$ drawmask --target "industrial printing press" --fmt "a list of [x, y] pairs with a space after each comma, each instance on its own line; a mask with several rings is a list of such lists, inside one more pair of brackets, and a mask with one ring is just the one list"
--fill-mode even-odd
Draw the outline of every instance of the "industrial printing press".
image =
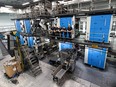
[[[16, 31], [9, 32], [11, 36], [13, 36], [14, 43], [14, 47], [13, 52], [11, 52], [9, 42], [10, 42], [10, 38], [8, 38], [8, 43], [9, 53], [12, 53], [12, 56], [15, 56], [15, 61], [16, 65], [20, 66], [18, 70], [11, 75], [9, 76], [7, 75], [8, 77], [13, 78], [15, 77], [17, 73], [28, 71], [35, 77], [41, 74], [42, 72], [42, 68], [40, 65], [40, 61], [44, 61], [54, 67], [55, 65], [55, 68], [51, 74], [54, 82], [60, 83], [62, 79], [68, 71], [69, 71], [72, 75], [75, 69], [76, 62], [78, 57], [80, 57], [80, 45], [83, 45], [84, 49], [84, 53], [83, 51], [84, 57], [84, 63], [88, 65], [96, 67], [101, 69], [105, 69], [107, 56], [108, 48], [110, 48], [109, 43], [109, 34], [111, 27], [113, 14], [103, 14], [93, 15], [89, 14], [85, 16], [88, 22], [86, 24], [86, 28], [85, 37], [82, 43], [78, 40], [80, 36], [79, 27], [79, 25], [80, 21], [76, 26], [76, 19], [80, 20], [77, 16], [76, 14], [67, 15], [63, 15], [69, 11], [61, 6], [58, 8], [54, 8], [57, 10], [56, 14], [60, 14], [58, 15], [54, 15], [50, 13], [51, 9], [48, 9], [44, 3], [44, 6], [42, 2], [40, 2], [40, 6], [38, 10], [33, 8], [35, 8], [33, 5], [27, 8], [31, 8], [31, 12], [27, 14], [26, 12], [24, 16], [13, 19], [15, 22]], [[58, 54], [54, 54], [58, 57], [49, 58], [50, 55], [55, 52]], [[45, 10], [41, 11], [41, 6], [43, 6], [42, 10], [43, 9]], [[59, 8], [62, 8], [62, 11], [60, 11], [59, 12]]]

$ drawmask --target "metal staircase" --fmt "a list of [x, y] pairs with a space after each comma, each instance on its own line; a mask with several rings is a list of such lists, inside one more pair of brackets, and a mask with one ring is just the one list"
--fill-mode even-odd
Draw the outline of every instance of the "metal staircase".
[[34, 75], [32, 76], [37, 76], [38, 75], [42, 72], [41, 68], [39, 64], [39, 60], [35, 53], [34, 49], [32, 48], [24, 47], [23, 45], [23, 48], [25, 55], [28, 60], [30, 67], [30, 72]]

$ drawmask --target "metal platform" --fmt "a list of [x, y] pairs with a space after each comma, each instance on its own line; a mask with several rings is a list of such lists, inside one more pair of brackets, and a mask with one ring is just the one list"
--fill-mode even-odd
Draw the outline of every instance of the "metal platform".
[[[112, 8], [114, 9], [104, 9], [100, 10], [86, 11], [74, 11], [66, 13], [59, 14], [47, 15], [38, 15], [36, 18], [49, 18], [60, 17], [64, 17], [76, 15], [77, 16], [85, 16], [90, 15], [103, 14], [109, 14], [116, 13], [116, 8]], [[36, 17], [27, 17], [23, 18], [25, 17], [21, 17], [19, 18], [14, 18], [11, 20], [17, 20], [30, 19], [36, 19], [34, 18]]]

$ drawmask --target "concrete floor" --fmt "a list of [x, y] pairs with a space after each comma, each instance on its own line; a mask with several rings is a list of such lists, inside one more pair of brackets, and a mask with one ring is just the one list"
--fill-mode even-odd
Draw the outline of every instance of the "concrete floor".
[[[75, 79], [73, 80], [80, 78], [87, 81], [95, 84], [100, 86], [101, 87], [116, 87], [116, 68], [113, 66], [107, 63], [106, 65], [106, 69], [104, 70], [100, 70], [99, 68], [91, 67], [87, 65], [85, 65], [83, 59], [78, 59], [76, 63], [76, 68], [74, 72], [71, 76], [73, 78]], [[52, 55], [57, 53], [55, 51], [53, 54], [43, 60], [44, 62], [48, 63], [49, 59], [55, 56]]]
[[107, 63], [106, 65], [106, 69], [105, 70], [101, 70], [97, 68], [93, 67], [91, 67], [87, 65], [84, 64], [82, 59], [79, 59], [76, 63], [76, 67], [75, 71], [73, 75], [76, 77], [78, 77], [82, 79], [86, 80], [90, 82], [100, 86], [101, 87], [116, 87], [116, 68], [111, 65]]
[[78, 77], [79, 76], [75, 77], [73, 77], [77, 74], [74, 74], [74, 76], [70, 74], [67, 73], [65, 77], [66, 77], [64, 81], [62, 80], [60, 85], [59, 83], [59, 85], [53, 82], [51, 73], [53, 72], [53, 69], [56, 69], [54, 67], [46, 63], [41, 61], [40, 64], [40, 65], [42, 68], [42, 73], [36, 77], [35, 78], [28, 74], [29, 73], [25, 73], [19, 74], [21, 75], [17, 78], [19, 83], [17, 84], [10, 83], [12, 82], [6, 78], [5, 78], [4, 74], [4, 70], [3, 63], [11, 58], [9, 57], [11, 56], [6, 56], [6, 58], [4, 58], [4, 59], [0, 61], [0, 67], [1, 65], [0, 70], [0, 87], [101, 87], [99, 86], [94, 84], [88, 81]]
[[[44, 63], [49, 61], [49, 59], [42, 60], [45, 62], [42, 62], [41, 60], [40, 64], [42, 68], [42, 73], [35, 78], [28, 74], [27, 72], [25, 73], [19, 74], [21, 75], [17, 78], [19, 83], [16, 85], [12, 83], [11, 82], [11, 81], [6, 78], [5, 79], [4, 73], [4, 69], [3, 64], [5, 61], [10, 59], [10, 56], [6, 56], [3, 60], [0, 61], [0, 87], [116, 87], [116, 68], [113, 67], [109, 64], [108, 63], [105, 70], [100, 70], [97, 68], [91, 67], [84, 64], [82, 59], [77, 60], [76, 64], [76, 68], [73, 74], [71, 74], [67, 73], [65, 76], [64, 81], [63, 79], [60, 85], [59, 83], [59, 85], [53, 82], [51, 73], [53, 72], [54, 67], [46, 63]], [[116, 51], [116, 38], [111, 38], [111, 42], [113, 50]], [[85, 36], [81, 37], [84, 38], [84, 37]], [[80, 40], [84, 41], [81, 39], [80, 39]]]

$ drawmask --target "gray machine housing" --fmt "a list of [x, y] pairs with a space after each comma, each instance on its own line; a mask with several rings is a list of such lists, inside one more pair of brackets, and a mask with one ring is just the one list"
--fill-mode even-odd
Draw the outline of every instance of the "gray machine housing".
[[61, 59], [61, 63], [56, 69], [56, 71], [55, 69], [52, 75], [53, 75], [53, 81], [59, 82], [59, 80], [61, 80], [63, 76], [64, 76], [67, 71], [70, 71], [72, 73], [75, 69], [77, 54], [77, 50], [75, 49], [67, 49], [63, 50], [59, 52], [59, 56]]

